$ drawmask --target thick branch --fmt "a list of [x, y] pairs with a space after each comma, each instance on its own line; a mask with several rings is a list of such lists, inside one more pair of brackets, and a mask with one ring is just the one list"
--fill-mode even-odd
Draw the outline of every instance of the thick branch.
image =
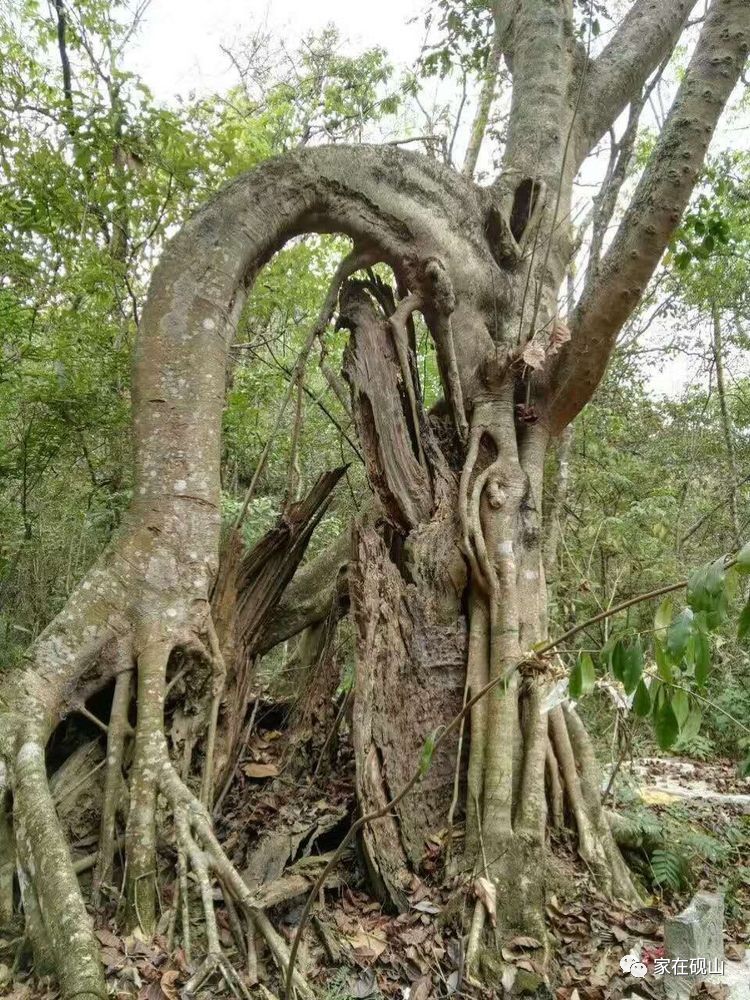
[[750, 11], [745, 0], [714, 0], [694, 53], [663, 130], [630, 205], [593, 285], [585, 291], [573, 317], [571, 340], [563, 354], [553, 384], [554, 393], [547, 413], [551, 427], [556, 433], [569, 423], [587, 402], [600, 382], [621, 327], [636, 307], [682, 215], [701, 170], [712, 135], [743, 68], [750, 43]]
[[646, 80], [666, 55], [673, 50], [696, 0], [636, 0], [611, 41], [589, 68], [581, 108], [582, 147], [579, 153], [581, 160], [612, 125], [629, 102], [637, 98]]
[[483, 74], [480, 92], [462, 169], [462, 173], [467, 177], [472, 178], [475, 171], [481, 147], [485, 134], [493, 101], [495, 97], [503, 45], [508, 27], [508, 17], [502, 15], [501, 5], [498, 1], [495, 5], [494, 16], [494, 27], [491, 47]]

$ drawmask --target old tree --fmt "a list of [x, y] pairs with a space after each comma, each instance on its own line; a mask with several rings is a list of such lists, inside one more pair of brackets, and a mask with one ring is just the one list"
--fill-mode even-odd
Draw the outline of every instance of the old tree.
[[[697, 39], [678, 91], [613, 239], [604, 241], [633, 148], [634, 131], [651, 79], [670, 56], [693, 14], [693, 0], [636, 0], [596, 59], [576, 27], [572, 0], [503, 0], [495, 5], [490, 71], [504, 63], [513, 80], [510, 116], [499, 176], [482, 188], [471, 177], [494, 80], [486, 88], [467, 166], [462, 174], [397, 146], [313, 147], [269, 161], [225, 187], [171, 241], [154, 274], [139, 328], [133, 375], [134, 496], [118, 536], [0, 689], [0, 923], [15, 912], [14, 869], [37, 962], [54, 968], [66, 998], [106, 995], [98, 944], [49, 787], [44, 750], [59, 723], [103, 690], [112, 692], [95, 891], [112, 877], [121, 804], [128, 802], [123, 867], [129, 926], [155, 931], [157, 858], [162, 835], [175, 847], [183, 896], [190, 876], [204, 904], [208, 963], [224, 970], [213, 911], [212, 878], [256, 926], [283, 968], [290, 954], [263, 912], [264, 900], [243, 882], [212, 831], [212, 806], [237, 757], [255, 654], [325, 619], [344, 588], [357, 632], [357, 670], [352, 723], [359, 805], [364, 813], [380, 810], [410, 780], [426, 739], [490, 681], [502, 678], [441, 744], [430, 769], [413, 794], [361, 831], [362, 848], [377, 892], [397, 906], [429, 832], [466, 813], [460, 869], [481, 868], [497, 889], [497, 928], [492, 930], [478, 901], [469, 935], [470, 964], [519, 929], [544, 943], [546, 828], [569, 816], [580, 854], [606, 893], [634, 902], [638, 894], [602, 812], [593, 751], [580, 718], [568, 706], [539, 710], [556, 674], [555, 661], [532, 653], [547, 633], [541, 499], [546, 451], [587, 403], [601, 379], [619, 332], [636, 307], [686, 207], [723, 109], [740, 78], [750, 43], [748, 0], [713, 0], [690, 30]], [[375, 501], [335, 552], [291, 577], [331, 481], [303, 503], [296, 556], [268, 548], [244, 562], [235, 538], [220, 548], [220, 434], [227, 354], [238, 318], [260, 270], [291, 238], [308, 233], [342, 233], [353, 245], [335, 274], [314, 335], [321, 335], [332, 315], [350, 335], [343, 371]], [[585, 288], [563, 323], [559, 301], [576, 244], [571, 208], [574, 179], [595, 147], [628, 108], [630, 117], [599, 204]], [[193, 773], [172, 761], [164, 722], [167, 688], [177, 669], [210, 678]], [[428, 414], [422, 408], [415, 357], [414, 314], [421, 314], [434, 342], [445, 401]], [[395, 291], [371, 277], [376, 263], [391, 268]], [[134, 733], [127, 717], [136, 705]]]

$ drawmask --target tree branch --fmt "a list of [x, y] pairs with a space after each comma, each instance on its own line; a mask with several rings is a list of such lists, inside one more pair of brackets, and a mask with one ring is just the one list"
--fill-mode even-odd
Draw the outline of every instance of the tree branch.
[[66, 32], [67, 28], [67, 22], [63, 0], [53, 0], [57, 18], [57, 37], [63, 80], [63, 93], [67, 110], [71, 115], [73, 111], [72, 80], [71, 68], [67, 48]]
[[495, 98], [503, 46], [509, 25], [509, 18], [502, 13], [501, 4], [497, 1], [493, 14], [494, 25], [492, 41], [486, 65], [483, 70], [481, 87], [462, 170], [465, 176], [472, 178], [475, 171], [483, 139], [486, 131], [492, 104]]
[[630, 101], [639, 95], [647, 79], [667, 54], [671, 52], [685, 25], [696, 0], [636, 0], [611, 41], [589, 68], [582, 105], [582, 159], [600, 139]]
[[750, 44], [750, 11], [745, 0], [714, 0], [687, 71], [660, 136], [629, 207], [594, 282], [584, 292], [574, 314], [570, 342], [563, 351], [552, 382], [552, 395], [546, 414], [554, 434], [566, 426], [587, 403], [602, 378], [618, 334], [642, 296], [681, 217], [697, 181], [717, 122], [741, 74]]

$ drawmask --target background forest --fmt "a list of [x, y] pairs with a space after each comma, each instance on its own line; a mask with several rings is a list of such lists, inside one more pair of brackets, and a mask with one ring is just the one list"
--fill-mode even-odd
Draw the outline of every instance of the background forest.
[[[21, 0], [3, 7], [0, 37], [0, 671], [12, 671], [117, 529], [131, 496], [130, 354], [150, 276], [165, 242], [198, 204], [242, 172], [290, 148], [321, 143], [402, 142], [480, 177], [491, 174], [507, 120], [507, 96], [501, 87], [482, 121], [483, 86], [492, 58], [489, 21], [478, 6], [439, 0], [426, 13], [428, 42], [417, 66], [399, 67], [379, 48], [353, 49], [333, 25], [290, 48], [263, 27], [225, 49], [236, 83], [218, 93], [160, 102], [131, 68], [133, 39], [148, 28], [148, 8], [117, 0]], [[638, 594], [680, 579], [721, 554], [738, 549], [750, 536], [750, 157], [745, 150], [750, 119], [746, 99], [730, 109], [688, 213], [642, 304], [628, 324], [597, 395], [557, 444], [545, 482], [545, 546], [552, 635]], [[310, 544], [310, 557], [325, 549], [369, 503], [369, 489], [341, 371], [346, 332], [329, 331], [325, 351], [315, 343], [298, 391], [294, 374], [342, 249], [336, 238], [297, 238], [264, 272], [236, 328], [224, 415], [222, 514], [229, 528], [253, 485], [243, 529], [250, 544], [274, 524], [288, 501], [305, 495], [321, 473], [345, 463], [348, 470]], [[687, 57], [679, 48], [652, 86], [638, 130], [623, 126], [601, 142], [598, 176], [579, 178], [573, 221], [581, 249], [569, 281], [571, 297], [585, 278], [593, 241], [601, 247], [618, 220], [616, 195], [633, 189]], [[726, 760], [739, 767], [750, 753], [750, 658], [738, 608], [718, 630], [702, 708], [670, 751], [702, 761]], [[626, 768], [629, 758], [662, 753], [651, 725], [621, 708], [604, 683], [582, 705], [603, 762]], [[707, 859], [733, 857], [685, 837], [682, 847], [649, 873], [655, 889], [685, 890]], [[291, 641], [262, 662], [264, 680], [273, 696], [294, 703], [304, 659]], [[560, 654], [569, 666], [607, 645], [608, 619], [581, 633]], [[431, 339], [418, 328], [420, 381], [428, 408], [440, 393]], [[646, 635], [653, 629], [654, 607], [637, 604], [619, 626]], [[606, 38], [615, 17], [592, 11], [585, 26], [594, 47]], [[601, 213], [603, 178], [616, 193], [609, 213]], [[731, 876], [739, 893], [750, 872], [740, 866]], [[478, 162], [473, 148], [477, 127], [484, 140]], [[341, 657], [345, 683], [353, 651]]]

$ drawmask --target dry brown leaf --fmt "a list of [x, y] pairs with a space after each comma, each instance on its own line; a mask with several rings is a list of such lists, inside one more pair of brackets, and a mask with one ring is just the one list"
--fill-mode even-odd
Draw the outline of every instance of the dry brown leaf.
[[419, 912], [428, 914], [435, 915], [440, 913], [440, 907], [429, 900], [424, 899], [414, 904], [413, 909]]
[[527, 343], [521, 356], [524, 363], [531, 369], [536, 370], [542, 368], [545, 360], [545, 349], [543, 345], [534, 338]]
[[248, 777], [255, 778], [266, 778], [278, 776], [279, 772], [277, 765], [272, 763], [249, 763], [242, 766], [243, 773]]
[[345, 936], [356, 956], [362, 960], [377, 960], [387, 947], [387, 939], [385, 933], [379, 930], [366, 931], [360, 928], [356, 933]]
[[509, 947], [519, 949], [532, 949], [541, 948], [542, 946], [541, 942], [537, 939], [529, 936], [516, 936], [508, 942]]
[[424, 975], [419, 978], [411, 987], [409, 996], [409, 1000], [428, 1000], [432, 990], [432, 980], [430, 975]]
[[100, 928], [95, 931], [95, 934], [101, 945], [104, 947], [116, 949], [122, 952], [122, 939], [115, 935], [105, 928]]
[[561, 348], [566, 343], [571, 339], [571, 332], [568, 326], [560, 319], [555, 319], [546, 353], [547, 358], [554, 356]]
[[399, 936], [404, 945], [421, 945], [430, 934], [430, 927], [422, 925], [407, 928], [401, 932]]
[[179, 1000], [180, 992], [176, 985], [181, 973], [177, 970], [168, 970], [161, 976], [160, 985], [162, 991], [167, 1000]]
[[514, 984], [517, 973], [515, 966], [509, 965], [504, 968], [501, 979], [501, 984], [504, 990], [508, 993], [510, 993]]
[[118, 968], [124, 964], [125, 958], [120, 950], [107, 946], [100, 948], [100, 956], [102, 963], [107, 970], [113, 970]]

